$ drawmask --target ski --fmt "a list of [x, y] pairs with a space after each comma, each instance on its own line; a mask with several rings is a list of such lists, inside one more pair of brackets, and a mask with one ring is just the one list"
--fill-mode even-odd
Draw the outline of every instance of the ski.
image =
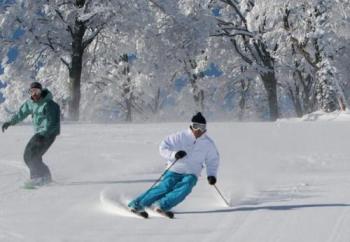
[[175, 218], [174, 217], [174, 213], [170, 211], [165, 211], [159, 208], [156, 208], [154, 211], [161, 215], [171, 219]]
[[148, 218], [148, 213], [145, 211], [138, 211], [134, 209], [130, 209], [130, 213], [131, 212], [134, 214], [146, 219]]

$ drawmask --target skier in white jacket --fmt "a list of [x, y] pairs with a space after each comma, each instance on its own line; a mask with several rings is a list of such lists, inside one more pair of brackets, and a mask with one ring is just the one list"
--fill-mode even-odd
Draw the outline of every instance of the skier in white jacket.
[[214, 142], [206, 133], [206, 120], [200, 112], [193, 116], [191, 126], [187, 129], [169, 136], [161, 142], [159, 149], [161, 156], [166, 159], [169, 168], [158, 184], [135, 199], [128, 204], [129, 208], [134, 212], [143, 212], [145, 207], [154, 206], [156, 211], [163, 213], [167, 212], [172, 208], [184, 200], [190, 193], [196, 184], [202, 169], [205, 165], [207, 174], [207, 178], [210, 185], [214, 185], [216, 182], [217, 172], [219, 164], [219, 154]]

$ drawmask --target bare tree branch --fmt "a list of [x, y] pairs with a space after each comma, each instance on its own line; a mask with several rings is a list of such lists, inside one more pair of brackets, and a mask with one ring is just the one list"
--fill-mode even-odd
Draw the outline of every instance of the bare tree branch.
[[65, 64], [69, 70], [71, 69], [70, 64], [62, 57], [60, 57], [60, 61], [61, 60], [63, 64]]
[[244, 24], [247, 30], [247, 21], [243, 15], [239, 10], [236, 4], [237, 3], [232, 2], [232, 0], [220, 0], [220, 1], [225, 3], [229, 5], [233, 8], [240, 18]]
[[95, 32], [90, 35], [92, 36], [88, 36], [90, 37], [82, 43], [83, 49], [87, 48], [96, 37], [102, 30], [104, 28], [104, 24], [98, 28]]
[[[65, 1], [57, 5], [59, 6], [59, 7], [64, 5], [73, 4], [73, 2], [71, 1]], [[48, 0], [48, 2], [49, 2], [49, 1]]]
[[252, 64], [254, 62], [251, 59], [244, 55], [242, 51], [240, 49], [237, 44], [237, 41], [235, 39], [231, 39], [231, 41], [237, 53], [241, 56], [243, 60], [247, 62], [248, 64]]
[[150, 2], [164, 13], [166, 14], [166, 13], [165, 9], [161, 6], [154, 0], [149, 0], [149, 2]]
[[59, 10], [55, 9], [55, 11], [59, 17], [62, 21], [62, 22], [66, 24], [67, 23], [64, 18], [62, 14]]
[[236, 32], [231, 34], [225, 33], [213, 34], [209, 36], [218, 36], [216, 37], [225, 36], [230, 37], [232, 38], [236, 36], [247, 36], [253, 38], [254, 36], [255, 35], [249, 32], [243, 31], [238, 31]]
[[290, 37], [294, 45], [299, 52], [311, 66], [317, 70], [319, 69], [317, 66], [316, 61], [313, 61], [311, 56], [310, 53], [305, 50], [306, 44], [307, 46], [308, 39], [304, 42], [306, 43], [300, 43], [298, 39], [292, 36], [292, 34], [288, 31], [290, 31], [290, 26], [289, 19], [290, 11], [289, 9], [285, 9], [285, 16], [284, 14], [283, 19], [284, 24], [283, 26], [286, 31], [290, 33], [289, 34]]
[[292, 37], [291, 38], [291, 39], [295, 45], [298, 51], [303, 55], [305, 59], [311, 66], [317, 70], [319, 69], [319, 68], [315, 62], [313, 61], [311, 56], [310, 53], [309, 53], [303, 48], [302, 47], [299, 43], [299, 42], [296, 38]]

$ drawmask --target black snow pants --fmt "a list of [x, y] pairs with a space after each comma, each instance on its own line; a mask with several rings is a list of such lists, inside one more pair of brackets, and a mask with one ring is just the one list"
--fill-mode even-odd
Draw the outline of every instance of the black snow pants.
[[42, 178], [49, 178], [51, 181], [51, 174], [49, 169], [48, 166], [43, 163], [42, 157], [53, 143], [55, 140], [56, 136], [53, 136], [45, 137], [38, 134], [35, 134], [30, 140], [26, 146], [24, 153], [24, 160], [30, 171], [30, 178], [32, 179], [44, 177]]

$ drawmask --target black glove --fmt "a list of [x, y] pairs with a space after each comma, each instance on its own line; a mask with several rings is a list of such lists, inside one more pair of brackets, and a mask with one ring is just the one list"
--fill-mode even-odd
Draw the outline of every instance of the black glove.
[[5, 122], [4, 124], [3, 122], [2, 128], [2, 132], [3, 132], [11, 125], [10, 122]]
[[187, 154], [185, 151], [182, 150], [178, 151], [175, 155], [175, 159], [177, 160], [182, 158], [186, 156]]
[[207, 179], [209, 184], [211, 185], [215, 185], [216, 183], [216, 177], [214, 176], [208, 176]]

